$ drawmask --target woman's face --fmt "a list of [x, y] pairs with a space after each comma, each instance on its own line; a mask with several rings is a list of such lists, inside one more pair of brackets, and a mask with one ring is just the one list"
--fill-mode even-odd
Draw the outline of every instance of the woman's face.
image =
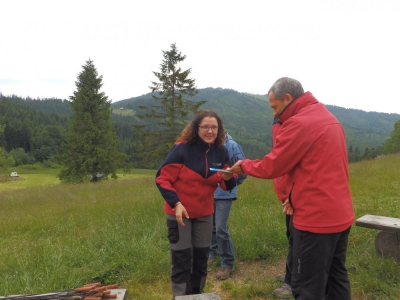
[[218, 134], [218, 122], [216, 118], [214, 117], [204, 117], [200, 123], [198, 130], [198, 134], [199, 136], [204, 142], [209, 143], [213, 143], [216, 138]]

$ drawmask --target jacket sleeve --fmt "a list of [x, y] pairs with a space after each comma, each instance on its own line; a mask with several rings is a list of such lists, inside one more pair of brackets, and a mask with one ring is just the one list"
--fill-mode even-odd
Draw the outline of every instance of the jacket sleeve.
[[[220, 183], [220, 187], [224, 190], [231, 190], [235, 188], [237, 184], [237, 179], [238, 175], [234, 173], [230, 180], [227, 181], [222, 178]], [[226, 167], [227, 169], [227, 166]]]
[[254, 160], [244, 159], [240, 165], [244, 173], [254, 177], [268, 179], [273, 179], [286, 174], [301, 160], [308, 151], [312, 144], [309, 135], [305, 134], [302, 124], [288, 120], [280, 130], [276, 139], [277, 142], [273, 149], [261, 160]]
[[274, 190], [278, 199], [282, 202], [286, 201], [288, 199], [291, 186], [289, 180], [289, 175], [287, 174], [284, 175], [274, 179], [273, 181], [274, 185]]
[[178, 145], [174, 145], [167, 156], [166, 160], [164, 162], [161, 167], [158, 171], [155, 178], [156, 184], [162, 196], [169, 206], [174, 207], [177, 202], [179, 202], [179, 198], [174, 187], [173, 188], [173, 183], [177, 180], [178, 176], [183, 165], [179, 160], [179, 150], [177, 146]]

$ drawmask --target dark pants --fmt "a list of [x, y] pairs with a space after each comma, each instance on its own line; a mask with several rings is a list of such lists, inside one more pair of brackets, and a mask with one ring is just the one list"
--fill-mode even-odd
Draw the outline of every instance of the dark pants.
[[291, 285], [294, 297], [298, 300], [351, 300], [350, 284], [347, 271], [345, 264], [348, 240], [348, 236], [350, 232], [350, 228], [342, 232], [330, 234], [319, 234], [298, 230], [291, 225], [291, 230], [293, 241], [293, 264], [291, 278]]
[[175, 216], [167, 214], [168, 237], [170, 244], [171, 266], [171, 278], [172, 292], [174, 296], [197, 294], [202, 293], [206, 281], [207, 271], [207, 263], [209, 252], [212, 232], [213, 220], [213, 215], [194, 219], [189, 219], [183, 218], [185, 226], [182, 226], [177, 223]]
[[284, 282], [285, 283], [291, 286], [291, 275], [293, 263], [293, 251], [292, 253], [293, 245], [293, 240], [291, 237], [291, 228], [290, 230], [291, 222], [291, 215], [286, 215], [286, 234], [288, 241], [288, 252], [286, 262], [286, 272]]

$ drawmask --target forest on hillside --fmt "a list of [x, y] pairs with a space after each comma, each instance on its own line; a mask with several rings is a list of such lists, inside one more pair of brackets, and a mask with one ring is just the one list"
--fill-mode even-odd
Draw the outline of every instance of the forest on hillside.
[[[8, 153], [14, 157], [15, 163], [24, 164], [37, 162], [46, 163], [53, 162], [57, 163], [57, 156], [62, 152], [62, 144], [65, 140], [69, 129], [69, 118], [72, 114], [71, 106], [69, 101], [60, 99], [40, 99], [22, 98], [15, 96], [3, 96], [0, 100], [0, 123], [5, 125], [4, 132], [0, 132], [0, 146]], [[213, 88], [200, 89], [198, 94], [193, 97], [192, 101], [207, 101], [200, 109], [213, 109], [222, 117], [226, 129], [242, 147], [247, 158], [260, 158], [271, 149], [271, 127], [273, 119], [267, 96], [242, 93], [229, 89]], [[393, 130], [394, 123], [400, 119], [400, 115], [396, 114], [378, 113], [327, 105], [328, 109], [338, 118], [344, 128], [350, 153], [356, 153], [361, 157], [367, 152], [379, 150], [383, 143], [390, 135]], [[119, 150], [129, 155], [132, 166], [143, 167], [136, 164], [133, 158], [134, 149], [137, 144], [137, 133], [132, 125], [145, 122], [136, 117], [140, 112], [139, 105], [151, 106], [154, 102], [151, 93], [144, 95], [112, 103], [113, 112], [111, 116], [114, 128], [119, 140]]]

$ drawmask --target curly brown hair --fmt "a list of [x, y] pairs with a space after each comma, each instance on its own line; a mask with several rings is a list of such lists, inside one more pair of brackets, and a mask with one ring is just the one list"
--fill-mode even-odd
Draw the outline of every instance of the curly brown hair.
[[216, 118], [218, 125], [218, 133], [216, 139], [216, 145], [224, 145], [226, 135], [222, 119], [218, 115], [218, 114], [211, 110], [204, 110], [198, 112], [191, 121], [182, 131], [180, 136], [177, 140], [177, 142], [182, 142], [187, 144], [191, 144], [198, 140], [199, 137], [198, 132], [198, 128], [201, 122], [205, 117]]

